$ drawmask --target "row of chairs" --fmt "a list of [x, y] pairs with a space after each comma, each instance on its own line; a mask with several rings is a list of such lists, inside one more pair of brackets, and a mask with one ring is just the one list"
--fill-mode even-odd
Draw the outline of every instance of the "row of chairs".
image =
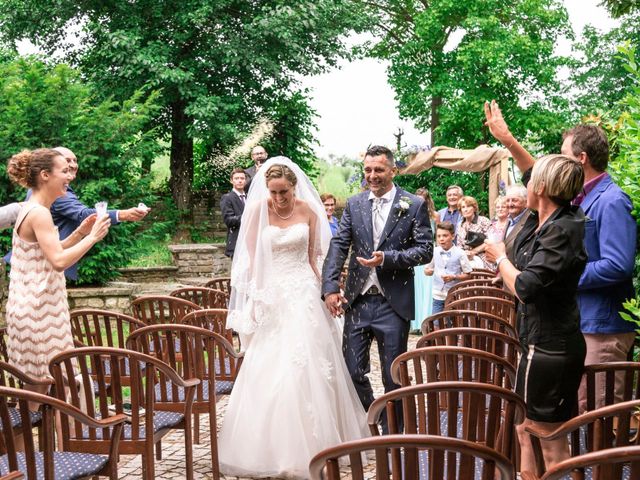
[[[120, 313], [96, 310], [79, 310], [71, 313], [72, 330], [77, 348], [56, 356], [50, 364], [52, 396], [41, 395], [14, 387], [34, 387], [37, 382], [1, 361], [0, 421], [6, 426], [8, 417], [13, 428], [3, 430], [0, 440], [0, 449], [5, 452], [4, 463], [0, 458], [0, 475], [12, 471], [10, 478], [20, 478], [16, 471], [26, 472], [29, 478], [83, 478], [88, 475], [105, 475], [117, 479], [117, 459], [120, 454], [141, 454], [143, 458], [143, 476], [147, 479], [154, 478], [154, 445], [157, 458], [161, 458], [161, 439], [173, 429], [184, 429], [186, 477], [193, 478], [192, 442], [199, 437], [199, 414], [209, 413], [213, 477], [219, 479], [216, 433], [216, 400], [231, 390], [243, 357], [233, 345], [234, 337], [225, 327], [228, 293], [204, 287], [178, 289], [166, 297], [142, 297], [134, 301], [133, 317]], [[31, 429], [38, 425], [41, 451], [26, 448], [23, 454], [15, 449], [18, 434], [24, 436], [26, 444], [35, 444]], [[60, 417], [62, 451], [55, 451], [53, 440], [53, 411]], [[40, 412], [28, 414], [27, 401], [41, 404]], [[6, 343], [0, 335], [0, 352], [6, 361]], [[123, 388], [130, 390], [130, 405], [125, 404]]]
[[[512, 390], [517, 364], [517, 353], [520, 348], [516, 333], [514, 296], [492, 286], [489, 272], [486, 278], [463, 282], [448, 296], [445, 306], [450, 309], [426, 319], [416, 349], [399, 356], [391, 366], [392, 377], [403, 387], [378, 398], [371, 407], [368, 420], [374, 436], [378, 433], [376, 422], [382, 409], [386, 409], [390, 435], [352, 442], [321, 452], [310, 463], [311, 478], [338, 478], [340, 465], [350, 464], [352, 478], [364, 478], [363, 452], [374, 450], [376, 478], [457, 478], [472, 479], [514, 478], [518, 463], [515, 427], [524, 417], [524, 403]], [[640, 363], [623, 363], [587, 367], [588, 413], [567, 422], [549, 435], [530, 429], [538, 471], [522, 475], [527, 480], [561, 478], [570, 472], [576, 478], [584, 478], [585, 467], [590, 466], [586, 474], [596, 479], [640, 478], [640, 450], [633, 420], [640, 406]], [[573, 458], [546, 472], [539, 441], [563, 437], [570, 437]], [[612, 401], [615, 372], [625, 372], [624, 402], [594, 410], [596, 378], [605, 375], [607, 396]], [[405, 435], [401, 435], [394, 408], [395, 402], [401, 402]]]

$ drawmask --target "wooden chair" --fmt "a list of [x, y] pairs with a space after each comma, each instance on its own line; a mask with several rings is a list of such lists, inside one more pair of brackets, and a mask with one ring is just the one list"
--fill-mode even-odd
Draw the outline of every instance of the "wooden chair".
[[420, 348], [434, 346], [457, 346], [481, 350], [495, 355], [506, 360], [517, 370], [518, 354], [521, 348], [519, 340], [505, 334], [489, 330], [477, 328], [449, 328], [437, 330], [423, 336], [417, 341], [416, 348]]
[[504, 358], [484, 351], [469, 348], [454, 346], [435, 346], [411, 350], [400, 355], [391, 363], [391, 375], [394, 382], [404, 387], [412, 385], [444, 381], [460, 381], [481, 383], [494, 385], [509, 389], [515, 384], [516, 368]]
[[[596, 364], [585, 366], [584, 372], [584, 376], [586, 384], [586, 410], [590, 411], [602, 406], [611, 405], [616, 402], [615, 395], [615, 382], [617, 377], [622, 387], [621, 392], [621, 401], [626, 401], [640, 399], [640, 362], [609, 362], [611, 363]], [[597, 396], [599, 392], [604, 392], [604, 405], [598, 405]]]
[[483, 312], [468, 310], [446, 310], [437, 314], [427, 317], [423, 322], [421, 328], [422, 334], [424, 335], [437, 330], [449, 328], [477, 328], [494, 331], [506, 334], [518, 340], [518, 337], [515, 328], [507, 321], [495, 315]]
[[[359, 480], [370, 477], [364, 475], [363, 457], [373, 451], [375, 455], [375, 480], [393, 479], [416, 480], [423, 478], [450, 480], [463, 479], [473, 479], [478, 464], [483, 479], [511, 480], [515, 478], [514, 468], [507, 458], [488, 447], [460, 439], [429, 435], [386, 435], [348, 442], [324, 450], [313, 457], [309, 467], [311, 480], [338, 480], [344, 478]], [[341, 465], [349, 470], [346, 477], [340, 470]]]
[[482, 278], [472, 278], [472, 279], [460, 281], [454, 285], [449, 289], [449, 293], [458, 289], [477, 286], [485, 286], [492, 287], [496, 286], [492, 283], [492, 279]]
[[445, 308], [452, 310], [468, 310], [488, 313], [496, 316], [504, 320], [517, 329], [516, 320], [516, 309], [514, 301], [493, 297], [482, 296], [480, 297], [470, 297], [457, 300], [450, 302]]
[[[29, 410], [29, 402], [40, 404], [40, 412], [42, 417], [43, 433], [38, 436], [37, 445], [31, 428], [21, 432], [25, 450], [18, 452], [16, 448], [16, 434], [14, 429], [1, 428], [0, 433], [0, 445], [7, 453], [0, 463], [0, 475], [6, 475], [2, 478], [21, 478], [14, 473], [17, 471], [31, 479], [56, 480], [74, 478], [85, 478], [95, 476], [106, 476], [114, 480], [118, 478], [117, 464], [119, 443], [126, 415], [118, 414], [98, 419], [91, 418], [75, 407], [55, 398], [29, 391], [4, 387], [0, 387], [0, 420], [4, 426], [11, 423], [10, 404], [14, 399], [18, 399], [20, 417], [23, 424], [28, 422]], [[89, 451], [71, 447], [67, 437], [63, 438], [64, 450], [55, 452], [56, 444], [54, 437], [56, 413], [65, 418], [70, 418], [85, 428], [89, 428], [103, 432], [105, 439], [104, 455]], [[83, 442], [77, 439], [76, 443]]]
[[222, 291], [227, 295], [227, 298], [229, 298], [231, 293], [231, 277], [218, 277], [213, 279], [212, 279], [205, 283], [205, 287], [214, 289]]
[[199, 306], [187, 300], [175, 297], [159, 295], [155, 296], [150, 295], [148, 296], [142, 296], [134, 300], [131, 305], [133, 316], [147, 325], [158, 324], [177, 323], [181, 323], [184, 316], [193, 311], [201, 309]]
[[24, 475], [21, 472], [17, 471], [12, 471], [5, 475], [1, 476], [0, 475], [0, 480], [17, 480], [24, 479]]
[[[551, 433], [546, 434], [532, 426], [527, 426], [526, 430], [531, 436], [532, 444], [536, 461], [537, 474], [541, 475], [545, 470], [545, 466], [541, 448], [540, 440], [553, 440], [569, 436], [571, 443], [572, 456], [576, 457], [584, 454], [614, 447], [621, 447], [640, 444], [640, 437], [637, 433], [637, 428], [633, 428], [632, 421], [640, 406], [640, 400], [633, 400], [603, 407], [575, 417], [565, 422]], [[619, 469], [614, 473], [610, 472], [611, 476], [605, 478], [623, 478]], [[584, 471], [577, 470], [574, 474], [579, 478], [584, 478]]]
[[577, 469], [591, 469], [591, 480], [635, 480], [640, 478], [640, 446], [611, 448], [574, 457], [559, 463], [551, 469], [540, 478], [529, 472], [522, 472], [521, 480], [562, 480], [566, 478]]
[[[155, 357], [131, 350], [107, 347], [81, 347], [56, 355], [50, 362], [49, 369], [54, 379], [56, 396], [62, 401], [66, 400], [76, 408], [84, 408], [89, 416], [95, 418], [107, 418], [111, 412], [123, 413], [125, 409], [121, 378], [124, 372], [121, 367], [126, 359], [130, 366], [130, 419], [124, 429], [117, 453], [142, 455], [143, 479], [150, 480], [155, 478], [153, 448], [160, 440], [174, 429], [184, 430], [184, 440], [186, 479], [193, 480], [193, 453], [191, 420], [193, 402], [197, 385], [201, 382], [197, 378], [183, 379], [174, 369]], [[65, 449], [102, 453], [109, 451], [111, 442], [108, 430], [85, 426], [62, 415], [61, 423]], [[176, 392], [175, 399], [180, 388], [184, 391], [184, 401], [176, 401], [175, 411], [157, 411], [154, 388]], [[110, 371], [110, 388], [100, 379]], [[93, 375], [97, 375], [99, 388], [93, 392]], [[68, 379], [73, 379], [73, 388], [69, 388]]]
[[[0, 386], [5, 387], [22, 389], [26, 386], [36, 387], [40, 387], [47, 390], [53, 384], [52, 380], [48, 378], [38, 379], [31, 377], [15, 367], [3, 361], [0, 361]], [[17, 399], [8, 399], [8, 411], [11, 428], [18, 434], [23, 434], [23, 417], [20, 412], [16, 407]], [[42, 412], [38, 410], [36, 411], [29, 411], [29, 430], [38, 426], [39, 435], [42, 435]], [[7, 453], [0, 445], [0, 454]]]
[[226, 309], [228, 305], [228, 295], [223, 291], [205, 287], [185, 287], [171, 291], [170, 296], [185, 299], [199, 306], [199, 307], [208, 309], [215, 308], [219, 308]]
[[512, 391], [493, 385], [470, 382], [435, 382], [400, 388], [389, 392], [374, 400], [367, 413], [367, 419], [372, 435], [380, 435], [378, 423], [384, 410], [387, 414], [388, 430], [390, 434], [400, 433], [400, 423], [396, 415], [396, 402], [401, 402], [403, 414], [404, 434], [438, 435], [446, 437], [462, 439], [484, 445], [492, 449], [510, 459], [514, 459], [516, 438], [515, 426], [524, 420], [526, 411], [524, 401]]
[[[72, 333], [76, 346], [126, 348], [126, 340], [129, 334], [136, 329], [146, 326], [143, 322], [123, 313], [93, 309], [78, 309], [70, 312], [70, 318]], [[121, 368], [121, 381], [123, 385], [129, 385], [130, 379], [130, 371], [127, 358], [123, 358]], [[104, 381], [110, 384], [110, 372], [106, 371], [104, 375]]]
[[[190, 325], [180, 324], [166, 324], [145, 327], [133, 332], [126, 343], [130, 348], [155, 356], [169, 365], [184, 378], [197, 378], [201, 380], [196, 390], [192, 411], [194, 415], [194, 438], [199, 442], [199, 414], [209, 414], [209, 422], [211, 437], [211, 455], [213, 470], [213, 478], [219, 479], [218, 451], [217, 446], [216, 405], [219, 396], [230, 393], [233, 382], [216, 380], [220, 373], [220, 365], [224, 365], [227, 358], [232, 358], [237, 365], [241, 362], [242, 355], [235, 352], [232, 345], [223, 337], [209, 330]], [[155, 388], [155, 408], [159, 410], [176, 411], [176, 406], [184, 401], [184, 389], [173, 389], [157, 384]]]
[[470, 272], [470, 277], [471, 275], [472, 279], [481, 278], [488, 279], [492, 279], [496, 277], [496, 272], [490, 270], [484, 269], [475, 269]]
[[445, 300], [445, 309], [452, 301], [473, 297], [491, 297], [500, 298], [511, 301], [515, 304], [515, 297], [512, 293], [505, 290], [504, 289], [491, 286], [481, 285], [483, 286], [471, 286], [464, 288], [459, 288], [452, 291], [449, 291]]
[[[188, 314], [184, 316], [182, 323], [196, 326], [210, 330], [222, 336], [233, 345], [236, 351], [241, 351], [241, 346], [239, 336], [234, 334], [234, 330], [226, 328], [226, 321], [229, 310], [223, 309], [202, 309]], [[237, 375], [237, 369], [232, 366], [230, 372], [230, 380], [234, 380]]]

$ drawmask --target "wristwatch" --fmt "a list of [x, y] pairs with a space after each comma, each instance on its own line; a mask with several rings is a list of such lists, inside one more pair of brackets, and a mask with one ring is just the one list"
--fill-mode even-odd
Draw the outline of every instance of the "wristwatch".
[[506, 255], [502, 255], [496, 259], [496, 266], [499, 268], [500, 263], [508, 258], [507, 257]]

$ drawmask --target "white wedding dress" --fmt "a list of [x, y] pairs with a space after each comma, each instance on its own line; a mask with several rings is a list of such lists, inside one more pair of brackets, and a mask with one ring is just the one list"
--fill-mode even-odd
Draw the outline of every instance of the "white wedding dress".
[[308, 478], [308, 464], [314, 455], [324, 449], [346, 441], [368, 436], [365, 414], [345, 365], [340, 347], [341, 335], [320, 297], [320, 283], [308, 262], [309, 226], [298, 222], [285, 228], [267, 226], [262, 236], [272, 243], [273, 270], [269, 275], [271, 285], [280, 294], [277, 304], [263, 312], [246, 350], [245, 357], [231, 395], [218, 440], [221, 471], [226, 474], [244, 477], [265, 477]]

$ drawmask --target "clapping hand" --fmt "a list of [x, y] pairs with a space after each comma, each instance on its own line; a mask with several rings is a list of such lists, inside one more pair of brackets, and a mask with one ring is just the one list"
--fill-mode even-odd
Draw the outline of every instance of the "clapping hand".
[[78, 232], [84, 237], [88, 236], [91, 231], [94, 224], [97, 218], [97, 214], [94, 213], [85, 218], [77, 229], [77, 233]]
[[111, 223], [111, 219], [107, 214], [98, 219], [94, 219], [94, 223], [88, 236], [96, 243], [104, 238], [107, 234], [109, 230]]
[[485, 251], [486, 259], [491, 262], [495, 262], [501, 256], [505, 255], [506, 251], [504, 242], [492, 243], [485, 241], [486, 246]]

